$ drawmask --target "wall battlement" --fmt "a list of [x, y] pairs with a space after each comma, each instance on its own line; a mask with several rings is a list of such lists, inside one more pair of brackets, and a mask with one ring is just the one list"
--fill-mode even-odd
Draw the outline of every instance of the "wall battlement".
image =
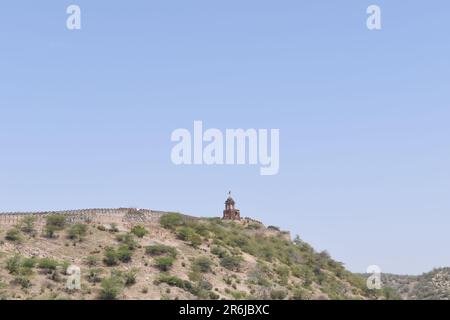
[[10, 226], [15, 225], [21, 221], [25, 217], [31, 216], [36, 218], [36, 224], [41, 224], [45, 223], [45, 219], [50, 215], [66, 215], [69, 223], [80, 222], [107, 223], [134, 222], [157, 222], [161, 216], [168, 212], [145, 209], [123, 208], [107, 209], [109, 208], [98, 208], [94, 209], [69, 210], [61, 211], [26, 212], [10, 212], [0, 213], [0, 226]]

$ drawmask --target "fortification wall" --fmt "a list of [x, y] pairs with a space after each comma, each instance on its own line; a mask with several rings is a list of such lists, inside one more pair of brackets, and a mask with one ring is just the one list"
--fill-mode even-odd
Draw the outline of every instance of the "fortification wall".
[[46, 217], [50, 215], [65, 215], [69, 223], [83, 222], [104, 223], [116, 223], [127, 222], [131, 223], [148, 222], [157, 222], [161, 216], [167, 212], [161, 211], [156, 211], [145, 209], [121, 208], [110, 209], [106, 208], [96, 208], [94, 209], [71, 210], [61, 211], [31, 212], [14, 212], [0, 213], [0, 227], [5, 227], [15, 225], [21, 221], [25, 217], [33, 216], [36, 220], [36, 225], [40, 225], [45, 224]]

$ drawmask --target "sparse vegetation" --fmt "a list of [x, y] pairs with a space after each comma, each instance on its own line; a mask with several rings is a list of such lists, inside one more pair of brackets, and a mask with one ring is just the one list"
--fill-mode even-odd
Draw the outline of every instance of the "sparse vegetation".
[[129, 247], [128, 245], [124, 244], [125, 245], [121, 245], [117, 250], [117, 258], [122, 262], [130, 262], [132, 257], [132, 252]]
[[242, 258], [241, 258], [237, 256], [226, 255], [220, 259], [220, 264], [225, 268], [232, 271], [239, 271], [241, 264]]
[[144, 236], [148, 234], [148, 231], [145, 229], [146, 228], [140, 225], [136, 225], [138, 226], [134, 226], [131, 230], [131, 234], [132, 233], [139, 238], [143, 238]]
[[178, 227], [183, 225], [184, 224], [184, 220], [182, 216], [178, 213], [167, 213], [160, 218], [160, 223], [162, 227], [168, 229], [173, 230]]
[[53, 238], [58, 231], [63, 230], [66, 224], [66, 216], [62, 215], [54, 214], [56, 215], [51, 215], [47, 217], [44, 231], [44, 235], [49, 238]]
[[131, 286], [135, 284], [136, 282], [136, 278], [138, 270], [138, 269], [135, 268], [123, 273], [123, 277], [125, 286]]
[[49, 258], [43, 258], [39, 260], [37, 265], [39, 269], [41, 269], [47, 272], [50, 272], [56, 270], [56, 268], [60, 265], [59, 262], [53, 259]]
[[280, 289], [277, 290], [275, 289], [270, 292], [270, 298], [274, 300], [282, 300], [286, 298], [287, 294], [288, 293], [284, 290]]
[[28, 234], [33, 234], [35, 230], [35, 226], [36, 218], [32, 216], [26, 216], [28, 217], [24, 217], [21, 221], [20, 226], [21, 231]]
[[211, 271], [212, 262], [211, 259], [205, 256], [195, 258], [192, 264], [192, 269], [196, 272], [206, 273]]
[[81, 223], [77, 223], [70, 226], [70, 227], [68, 230], [68, 238], [70, 239], [77, 240], [81, 241], [85, 236], [87, 232], [87, 227], [86, 225]]
[[164, 271], [168, 271], [172, 266], [175, 260], [172, 256], [164, 256], [155, 259], [155, 265], [159, 270]]
[[19, 229], [17, 228], [13, 228], [9, 230], [8, 230], [5, 237], [6, 240], [14, 242], [20, 242], [21, 240], [21, 233]]
[[104, 252], [104, 256], [103, 261], [105, 265], [110, 266], [114, 266], [118, 264], [118, 256], [116, 251], [111, 247], [106, 247]]
[[153, 245], [145, 247], [145, 250], [146, 254], [153, 256], [169, 255], [175, 258], [177, 255], [177, 250], [174, 248], [166, 245], [158, 244], [157, 245]]
[[106, 278], [101, 281], [101, 289], [99, 294], [99, 298], [103, 300], [112, 300], [116, 299], [118, 295], [122, 292], [123, 288], [123, 282], [121, 278], [117, 276], [111, 276], [107, 278]]
[[[0, 295], [7, 290], [27, 298], [115, 299], [119, 298], [182, 299], [304, 299], [352, 299], [375, 298], [397, 299], [397, 288], [384, 288], [380, 290], [368, 290], [362, 277], [348, 272], [342, 264], [332, 259], [327, 252], [316, 253], [313, 248], [297, 237], [292, 243], [274, 228], [266, 230], [264, 226], [255, 222], [232, 222], [219, 219], [192, 219], [177, 213], [163, 214], [159, 225], [142, 223], [133, 227], [126, 223], [94, 222], [90, 224], [82, 223], [69, 223], [64, 216], [48, 215], [44, 224], [33, 219], [22, 219], [17, 226], [4, 229], [2, 236], [0, 256]], [[73, 291], [64, 289], [64, 283], [70, 275], [65, 272], [71, 263], [80, 265], [83, 271], [82, 289]], [[428, 285], [421, 284], [420, 291], [427, 292], [426, 297], [436, 296]], [[149, 283], [154, 273], [153, 267], [157, 268], [160, 272], [153, 284]], [[18, 248], [15, 241], [20, 241], [21, 253], [27, 256], [15, 254], [12, 248]], [[58, 237], [58, 233], [63, 230], [65, 237]], [[148, 230], [152, 230], [152, 236], [147, 238]], [[134, 287], [135, 283], [140, 283], [139, 288]]]
[[116, 240], [123, 243], [125, 245], [131, 250], [133, 250], [136, 248], [137, 244], [137, 243], [134, 238], [134, 235], [131, 233], [126, 233], [122, 234], [118, 234], [116, 237]]

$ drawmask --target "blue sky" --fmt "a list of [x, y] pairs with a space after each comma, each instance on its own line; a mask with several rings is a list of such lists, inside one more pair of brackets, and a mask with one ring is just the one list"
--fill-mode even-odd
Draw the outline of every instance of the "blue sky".
[[[351, 270], [361, 272], [374, 263], [385, 272], [402, 273], [421, 273], [438, 266], [450, 265], [450, 257], [445, 250], [450, 241], [450, 144], [450, 49], [448, 16], [450, 9], [449, 1], [253, 1], [198, 1], [29, 1], [17, 0], [1, 3], [0, 19], [0, 210], [8, 211], [130, 206], [179, 211], [204, 216], [220, 216], [227, 191], [231, 189], [242, 213], [298, 234], [319, 250], [327, 250]], [[275, 176], [260, 176], [258, 168], [253, 166], [174, 166], [170, 160], [171, 132], [177, 128], [192, 128], [194, 120], [202, 120], [206, 128], [280, 128], [280, 173]], [[82, 9], [82, 31], [66, 30], [66, 7], [74, 2]], [[377, 3], [382, 9], [382, 30], [373, 32], [366, 29], [366, 7]]]

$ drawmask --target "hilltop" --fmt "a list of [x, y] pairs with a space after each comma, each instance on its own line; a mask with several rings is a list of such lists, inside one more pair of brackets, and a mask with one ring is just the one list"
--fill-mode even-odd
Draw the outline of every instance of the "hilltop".
[[402, 299], [411, 300], [450, 300], [450, 268], [437, 268], [431, 271], [418, 276], [387, 274], [382, 274], [381, 279], [384, 285], [391, 287]]
[[[83, 216], [76, 214], [47, 213], [40, 215], [12, 215], [0, 218], [0, 298], [5, 299], [377, 299], [384, 298], [384, 293], [367, 289], [364, 278], [346, 271], [342, 263], [333, 260], [326, 251], [319, 253], [297, 236], [294, 241], [284, 232], [273, 226], [266, 227], [262, 223], [249, 219], [238, 221], [227, 221], [217, 218], [195, 218], [176, 213], [153, 213], [149, 210], [115, 209], [114, 214], [91, 212]], [[67, 287], [68, 279], [74, 279], [73, 265], [80, 270], [80, 286], [79, 290]]]

